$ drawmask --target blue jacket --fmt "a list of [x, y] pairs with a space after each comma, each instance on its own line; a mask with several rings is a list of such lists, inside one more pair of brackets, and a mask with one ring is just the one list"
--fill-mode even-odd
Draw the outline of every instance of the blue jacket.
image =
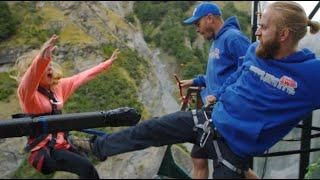
[[239, 68], [237, 72], [233, 74], [219, 90], [217, 94], [218, 101], [214, 107], [212, 114], [213, 123], [235, 153], [243, 157], [249, 157], [261, 154], [280, 140], [294, 128], [299, 122], [303, 116], [320, 107], [320, 70], [320, 62], [310, 50], [304, 49], [282, 59], [271, 60], [258, 58], [255, 53], [256, 47], [258, 43], [254, 43], [249, 48], [244, 60], [243, 66]]
[[225, 81], [232, 73], [236, 71], [238, 67], [242, 64], [242, 60], [250, 44], [249, 39], [240, 31], [240, 27], [237, 18], [233, 16], [227, 19], [221, 29], [216, 35], [210, 49], [208, 59], [206, 74], [205, 76], [201, 75], [194, 79], [194, 84], [192, 85], [207, 87], [201, 91], [201, 95], [202, 101], [205, 102], [205, 97], [209, 95], [214, 95], [218, 88], [220, 88]]

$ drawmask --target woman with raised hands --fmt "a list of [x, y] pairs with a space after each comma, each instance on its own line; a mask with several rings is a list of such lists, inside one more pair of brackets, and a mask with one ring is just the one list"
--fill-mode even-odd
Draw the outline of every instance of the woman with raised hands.
[[[24, 113], [30, 116], [34, 116], [60, 114], [64, 104], [76, 89], [92, 79], [102, 72], [109, 69], [118, 56], [120, 50], [116, 49], [113, 53], [111, 58], [91, 68], [70, 77], [63, 78], [61, 69], [59, 65], [53, 61], [52, 54], [56, 47], [55, 44], [59, 37], [54, 34], [42, 47], [39, 51], [33, 51], [19, 58], [16, 63], [17, 74], [16, 78], [19, 82], [19, 86], [17, 91], [19, 99], [20, 105]], [[67, 139], [67, 132], [56, 133], [41, 135], [34, 137], [29, 136], [26, 150], [31, 151], [28, 162], [39, 171], [44, 174], [51, 173], [55, 171], [67, 171], [77, 174], [82, 179], [98, 179], [99, 175], [91, 162], [74, 148], [70, 144]]]

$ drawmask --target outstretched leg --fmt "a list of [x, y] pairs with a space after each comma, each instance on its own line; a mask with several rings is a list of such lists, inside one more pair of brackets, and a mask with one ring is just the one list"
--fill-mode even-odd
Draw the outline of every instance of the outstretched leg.
[[195, 143], [197, 134], [193, 129], [194, 125], [193, 117], [191, 112], [178, 111], [174, 113], [163, 116], [158, 118], [154, 118], [150, 120], [147, 120], [134, 126], [106, 136], [96, 138], [93, 143], [93, 152], [99, 159], [103, 160], [110, 156], [118, 154], [147, 148], [151, 146], [160, 146], [181, 143], [188, 142]]

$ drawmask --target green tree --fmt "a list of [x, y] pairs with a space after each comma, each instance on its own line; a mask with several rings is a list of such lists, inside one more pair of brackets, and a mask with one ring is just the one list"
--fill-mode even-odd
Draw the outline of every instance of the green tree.
[[13, 17], [8, 5], [6, 2], [0, 1], [0, 40], [3, 40], [7, 38], [12, 34], [13, 34], [16, 28], [16, 23], [17, 25], [15, 18]]
[[13, 94], [14, 93], [17, 86], [17, 85], [16, 81], [10, 78], [8, 73], [4, 72], [6, 73], [0, 73], [0, 101], [4, 101], [8, 100], [9, 96]]
[[140, 2], [135, 2], [134, 5], [134, 11], [139, 19], [143, 24], [147, 24], [150, 23], [155, 26], [158, 26], [161, 21], [161, 18], [165, 15], [166, 9], [163, 3], [148, 1], [144, 1]]
[[[208, 57], [208, 52], [211, 42], [207, 41], [206, 40], [202, 50], [198, 49], [194, 45], [199, 35], [193, 26], [187, 26], [182, 22], [188, 17], [190, 17], [190, 9], [193, 9], [195, 2], [185, 1], [159, 1], [149, 2], [143, 1], [134, 3], [134, 13], [141, 22], [145, 40], [149, 43], [153, 43], [164, 51], [170, 55], [175, 56], [178, 64], [183, 65], [176, 70], [181, 74], [183, 79], [190, 77], [194, 77], [197, 74], [201, 74], [205, 71]], [[237, 4], [233, 2], [225, 2], [222, 10], [224, 19], [225, 19], [231, 16], [237, 16], [239, 21], [240, 26], [243, 32], [248, 36], [250, 35], [250, 15], [245, 11], [239, 10], [236, 6]], [[188, 45], [191, 44], [191, 49]]]
[[232, 16], [236, 16], [238, 18], [241, 29], [247, 36], [250, 36], [250, 15], [244, 11], [241, 11], [236, 8], [234, 3], [232, 2], [227, 2], [223, 8], [222, 11], [222, 15], [224, 19], [226, 19]]

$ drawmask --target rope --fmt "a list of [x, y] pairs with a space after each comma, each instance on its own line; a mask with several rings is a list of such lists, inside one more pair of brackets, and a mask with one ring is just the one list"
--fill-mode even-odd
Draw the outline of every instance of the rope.
[[85, 133], [94, 135], [101, 136], [107, 135], [108, 134], [102, 131], [95, 130], [91, 129], [82, 129], [84, 130], [80, 130], [80, 132], [84, 132]]
[[[265, 179], [264, 178], [266, 172], [267, 166], [268, 157], [265, 157], [263, 169], [261, 177], [261, 179]], [[267, 150], [267, 153], [269, 153], [269, 150]]]

